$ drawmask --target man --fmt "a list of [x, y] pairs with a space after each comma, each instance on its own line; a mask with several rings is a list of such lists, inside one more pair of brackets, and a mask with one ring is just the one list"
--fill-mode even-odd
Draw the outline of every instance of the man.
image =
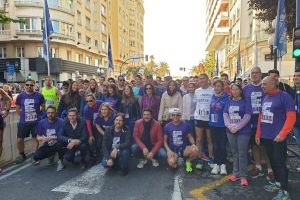
[[250, 144], [252, 151], [253, 159], [254, 157], [255, 166], [251, 174], [253, 178], [257, 178], [264, 175], [262, 168], [262, 162], [264, 159], [266, 163], [267, 161], [267, 179], [269, 180], [273, 180], [274, 178], [271, 166], [270, 165], [269, 159], [267, 157], [264, 149], [263, 146], [258, 146], [255, 141], [255, 137], [257, 126], [258, 116], [261, 110], [262, 103], [262, 99], [263, 99], [265, 95], [263, 90], [261, 86], [262, 82], [261, 81], [262, 75], [261, 70], [259, 67], [255, 67], [253, 68], [252, 68], [250, 76], [251, 80], [250, 84], [245, 86], [243, 90], [244, 95], [245, 99], [252, 108], [251, 122], [251, 127], [252, 131], [250, 140]]
[[162, 129], [160, 125], [157, 121], [152, 118], [152, 109], [146, 108], [143, 112], [143, 119], [137, 120], [134, 127], [133, 136], [135, 144], [133, 144], [131, 148], [133, 153], [136, 157], [141, 158], [137, 166], [140, 169], [144, 167], [148, 160], [152, 162], [152, 166], [157, 167], [159, 166], [159, 162], [154, 158], [157, 157], [162, 160], [166, 158], [166, 151], [162, 148], [163, 142], [163, 136]]
[[189, 79], [187, 76], [184, 76], [182, 79], [182, 84], [180, 88], [180, 89], [182, 96], [183, 96], [188, 93], [188, 89]]
[[186, 164], [185, 162], [187, 172], [192, 172], [192, 165], [191, 161], [198, 157], [198, 148], [195, 144], [195, 141], [192, 135], [190, 128], [186, 123], [181, 120], [181, 111], [177, 108], [173, 108], [170, 113], [172, 114], [172, 121], [164, 127], [164, 146], [167, 151], [168, 163], [170, 167], [174, 169], [177, 168], [179, 158], [186, 158]]
[[125, 86], [125, 78], [122, 76], [118, 76], [117, 89], [118, 87], [118, 95], [121, 96], [123, 95], [123, 93]]
[[84, 108], [84, 118], [87, 130], [88, 136], [88, 144], [89, 142], [91, 156], [94, 160], [95, 161], [100, 158], [100, 154], [102, 139], [101, 135], [97, 130], [96, 126], [94, 125], [94, 121], [98, 115], [99, 109], [101, 105], [101, 102], [96, 100], [95, 96], [92, 94], [87, 94], [85, 98], [87, 103], [85, 107]]
[[[294, 81], [295, 87], [294, 85], [295, 97], [295, 102], [296, 106], [297, 118], [293, 131], [294, 134], [296, 138], [296, 140], [300, 151], [300, 70], [296, 70], [294, 74]], [[300, 166], [299, 165], [296, 169], [299, 173], [300, 171]]]
[[18, 125], [17, 140], [17, 145], [20, 156], [16, 163], [20, 163], [26, 160], [26, 156], [24, 152], [24, 139], [31, 134], [32, 138], [32, 149], [33, 153], [37, 151], [38, 146], [38, 142], [36, 138], [36, 128], [37, 124], [41, 117], [45, 107], [45, 100], [43, 96], [39, 93], [34, 91], [35, 80], [28, 79], [25, 83], [25, 91], [21, 93], [17, 96], [16, 103], [16, 112], [20, 117]]
[[[199, 82], [200, 88], [196, 89], [194, 99], [195, 104], [196, 102], [196, 109], [194, 113], [194, 116], [196, 128], [196, 142], [197, 146], [199, 149], [199, 158], [201, 158], [206, 161], [211, 162], [212, 162], [213, 156], [213, 149], [211, 137], [211, 133], [209, 127], [210, 105], [212, 97], [214, 93], [214, 92], [213, 88], [209, 86], [209, 80], [208, 75], [204, 73], [199, 76]], [[203, 142], [204, 134], [206, 134], [206, 136], [208, 147], [209, 158], [207, 157], [205, 153], [203, 153]], [[197, 169], [202, 169], [202, 165], [200, 161], [196, 166]]]
[[229, 83], [230, 83], [228, 74], [224, 73], [222, 74], [221, 75], [221, 79], [224, 84], [224, 92], [226, 92], [229, 96], [231, 93], [231, 91]]
[[62, 128], [59, 133], [58, 139], [62, 146], [66, 148], [66, 151], [63, 158], [69, 162], [74, 162], [75, 154], [78, 151], [80, 151], [81, 159], [80, 167], [81, 169], [85, 169], [86, 168], [86, 164], [85, 159], [88, 147], [87, 146], [87, 139], [85, 123], [78, 117], [78, 112], [76, 108], [72, 108], [68, 110], [68, 113], [67, 120], [63, 122]]
[[[4, 90], [0, 88], [0, 157], [1, 157], [3, 149], [3, 136], [5, 125], [4, 118], [8, 116], [10, 110], [12, 99]], [[1, 174], [2, 170], [0, 167], [0, 172]]]
[[47, 76], [45, 79], [45, 86], [41, 88], [41, 93], [44, 97], [46, 102], [45, 101], [45, 106], [47, 110], [48, 106], [53, 106], [57, 109], [58, 107], [59, 99], [61, 95], [59, 91], [56, 87], [52, 86], [52, 80], [50, 76]]
[[268, 72], [268, 76], [275, 78], [278, 82], [279, 84], [278, 88], [282, 91], [284, 91], [291, 95], [293, 99], [294, 97], [294, 93], [293, 89], [287, 84], [279, 81], [281, 80], [279, 80], [280, 76], [279, 71], [275, 69], [270, 70]]
[[133, 92], [135, 96], [139, 96], [139, 92], [142, 87], [143, 89], [143, 83], [142, 78], [138, 73], [135, 77], [136, 85], [137, 86], [133, 87]]
[[62, 147], [57, 141], [57, 137], [60, 130], [62, 128], [63, 120], [59, 118], [57, 118], [56, 113], [56, 109], [55, 107], [50, 105], [47, 109], [47, 118], [40, 121], [39, 122], [37, 128], [37, 141], [38, 139], [40, 145], [39, 149], [35, 152], [33, 159], [35, 162], [35, 164], [39, 164], [39, 161], [44, 160], [42, 159], [48, 158], [55, 155], [56, 152], [58, 152], [59, 158], [57, 167], [57, 171], [61, 171], [64, 168], [63, 163], [63, 159], [64, 151]]
[[104, 84], [106, 79], [105, 76], [103, 76], [103, 75], [99, 77], [99, 92], [102, 93], [103, 93]]
[[295, 123], [296, 119], [295, 105], [293, 100], [291, 96], [285, 92], [279, 90], [278, 85], [278, 80], [270, 76], [263, 79], [262, 88], [266, 95], [262, 103], [262, 110], [259, 115], [257, 132], [256, 133], [256, 142], [258, 145], [261, 143], [265, 146], [267, 154], [270, 160], [271, 165], [274, 172], [275, 182], [265, 186], [264, 189], [270, 192], [274, 192], [278, 191], [278, 195], [272, 199], [290, 199], [289, 195], [287, 191], [288, 185], [288, 170], [286, 165], [287, 153], [287, 143], [286, 139], [288, 135], [291, 131]]
[[237, 78], [236, 81], [237, 84], [243, 87], [243, 82], [242, 78]]
[[69, 92], [69, 82], [67, 81], [63, 81], [62, 86], [62, 88], [61, 95], [65, 94]]

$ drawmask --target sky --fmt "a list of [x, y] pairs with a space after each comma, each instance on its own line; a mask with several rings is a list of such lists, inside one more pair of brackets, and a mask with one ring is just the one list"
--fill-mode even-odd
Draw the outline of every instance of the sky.
[[[163, 61], [168, 63], [170, 67], [172, 76], [183, 73], [178, 69], [181, 67], [185, 67], [189, 69], [193, 66], [198, 64], [205, 56], [205, 8], [206, 0], [144, 0], [145, 15], [144, 18], [144, 37], [145, 55], [154, 55], [156, 63]], [[187, 71], [185, 75], [189, 75]]]

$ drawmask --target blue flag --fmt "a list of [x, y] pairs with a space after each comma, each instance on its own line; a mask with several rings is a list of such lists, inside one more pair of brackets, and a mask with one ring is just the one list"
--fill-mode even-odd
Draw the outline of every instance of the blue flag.
[[51, 22], [49, 10], [47, 0], [44, 0], [44, 7], [43, 14], [44, 20], [42, 28], [42, 32], [43, 46], [43, 57], [47, 63], [48, 61], [49, 63], [50, 55], [50, 36], [53, 32], [52, 22]]
[[112, 51], [110, 37], [109, 35], [108, 42], [108, 69], [112, 71], [113, 71], [114, 68], [113, 63]]
[[277, 51], [278, 57], [282, 57], [283, 55], [287, 53], [286, 33], [287, 31], [286, 20], [285, 1], [286, 0], [278, 0], [278, 5], [277, 16], [275, 32], [274, 44], [274, 48], [277, 48]]
[[216, 70], [216, 76], [218, 76], [219, 72], [219, 62], [218, 53], [216, 50], [216, 65], [215, 68], [216, 66], [215, 72]]

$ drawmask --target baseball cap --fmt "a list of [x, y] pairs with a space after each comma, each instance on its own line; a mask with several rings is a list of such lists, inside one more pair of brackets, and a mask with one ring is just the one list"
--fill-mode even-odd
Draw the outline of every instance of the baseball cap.
[[170, 111], [169, 109], [170, 114], [175, 114], [182, 115], [182, 114], [179, 108], [170, 108]]

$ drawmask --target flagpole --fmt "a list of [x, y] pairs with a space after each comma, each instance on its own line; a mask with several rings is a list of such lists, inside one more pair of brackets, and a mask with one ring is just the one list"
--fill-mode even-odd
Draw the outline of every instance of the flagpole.
[[46, 44], [47, 60], [47, 68], [48, 76], [50, 76], [50, 63], [49, 48], [49, 44], [48, 33], [48, 29], [46, 13], [46, 6], [45, 4], [47, 0], [45, 0], [44, 3], [44, 27], [46, 38]]

